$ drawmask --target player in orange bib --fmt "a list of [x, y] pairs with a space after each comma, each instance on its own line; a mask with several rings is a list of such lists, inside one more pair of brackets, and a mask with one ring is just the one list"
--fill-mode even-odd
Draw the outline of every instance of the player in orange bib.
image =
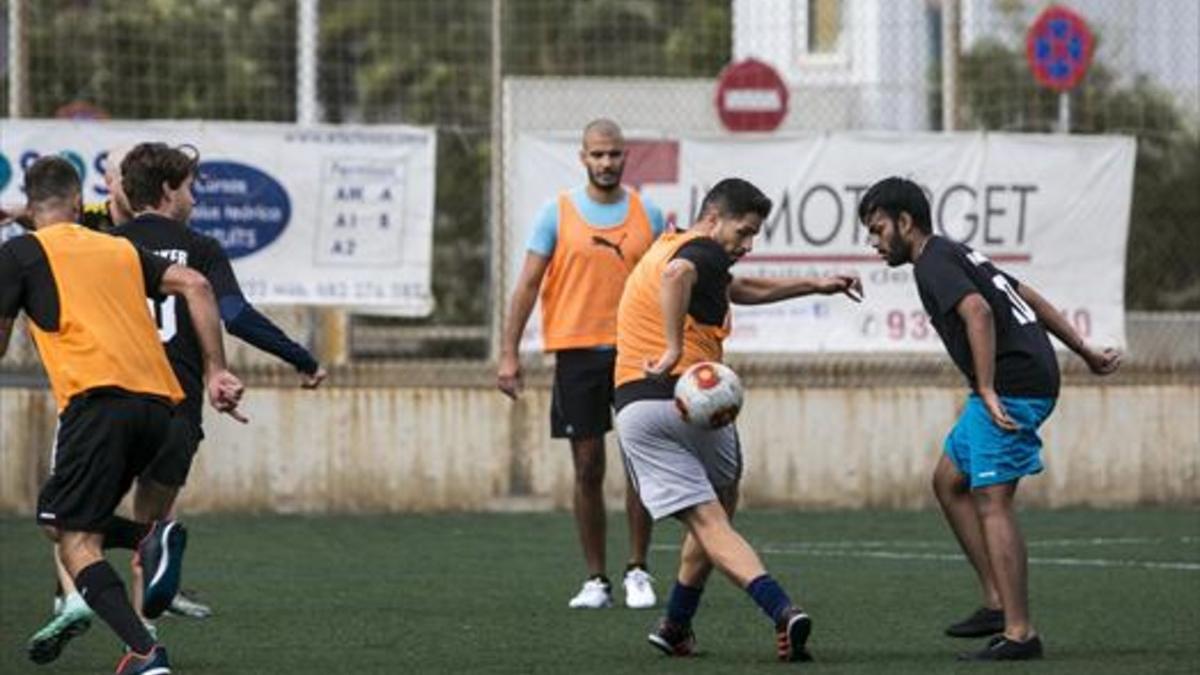
[[732, 178], [717, 183], [704, 198], [698, 219], [688, 231], [665, 233], [647, 252], [628, 280], [619, 305], [615, 396], [617, 429], [626, 465], [644, 505], [655, 520], [673, 515], [687, 528], [677, 578], [668, 598], [665, 616], [648, 641], [669, 656], [692, 655], [695, 641], [692, 625], [707, 578], [715, 566], [748, 594], [775, 625], [778, 658], [788, 661], [810, 660], [806, 644], [812, 622], [766, 571], [757, 554], [730, 524], [736, 508], [742, 459], [735, 425], [703, 430], [684, 422], [672, 399], [677, 376], [696, 362], [723, 360], [723, 341], [729, 332], [729, 304], [771, 303], [810, 294], [844, 294], [857, 302], [861, 297], [862, 284], [856, 276], [756, 278], [731, 276], [729, 269], [749, 251], [772, 207], [771, 200], [748, 181]]
[[[6, 350], [15, 316], [22, 310], [29, 316], [31, 331], [60, 411], [50, 475], [38, 495], [37, 520], [59, 545], [62, 563], [89, 607], [106, 622], [131, 650], [118, 666], [117, 674], [170, 673], [166, 652], [149, 633], [130, 604], [124, 585], [102, 554], [105, 529], [121, 499], [161, 445], [183, 393], [167, 359], [145, 299], [173, 293], [186, 297], [203, 344], [205, 383], [213, 407], [244, 420], [236, 410], [243, 384], [226, 369], [216, 303], [205, 277], [138, 249], [128, 242], [80, 227], [81, 183], [72, 165], [58, 156], [37, 160], [26, 173], [28, 212], [36, 229], [33, 235], [16, 237], [0, 248], [0, 357]], [[184, 542], [183, 528], [174, 522], [157, 527], [138, 552], [159, 562], [160, 576], [170, 597], [177, 590]]]
[[[575, 473], [574, 500], [575, 518], [589, 576], [567, 606], [574, 608], [604, 608], [612, 605], [611, 585], [606, 575], [606, 518], [603, 494], [605, 467], [604, 434], [612, 428], [613, 369], [616, 337], [616, 310], [626, 277], [664, 227], [662, 211], [620, 182], [625, 163], [625, 144], [620, 128], [611, 120], [599, 119], [586, 125], [580, 157], [588, 176], [587, 186], [560, 194], [543, 208], [535, 224], [505, 324], [498, 373], [498, 388], [514, 399], [522, 388], [518, 344], [541, 288], [543, 348], [556, 355], [551, 416], [551, 436], [570, 440]], [[627, 481], [626, 506], [630, 536], [630, 555], [624, 578], [625, 603], [630, 608], [650, 608], [657, 602], [646, 563], [652, 523]]]

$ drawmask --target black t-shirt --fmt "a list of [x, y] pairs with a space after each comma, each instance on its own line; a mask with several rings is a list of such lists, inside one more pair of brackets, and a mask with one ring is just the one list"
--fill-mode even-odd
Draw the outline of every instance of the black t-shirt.
[[[212, 286], [214, 296], [218, 298], [233, 295], [241, 296], [241, 291], [227, 256], [219, 242], [176, 221], [152, 214], [144, 214], [114, 229], [113, 234], [123, 237], [169, 261], [189, 267], [203, 274]], [[185, 299], [181, 296], [170, 296], [155, 304], [155, 319], [170, 362], [186, 396], [181, 408], [197, 426], [201, 425], [203, 402], [203, 355]]]
[[[729, 269], [735, 262], [715, 240], [705, 237], [701, 237], [688, 242], [679, 248], [672, 259], [686, 259], [696, 267], [697, 277], [692, 288], [687, 313], [697, 323], [708, 325], [723, 325], [729, 310], [729, 296], [728, 291], [732, 278]], [[626, 383], [618, 387], [614, 395], [614, 406], [618, 411], [630, 402], [648, 399], [671, 399], [674, 395], [674, 386], [678, 377], [646, 378]]]
[[965, 323], [956, 311], [957, 304], [970, 293], [978, 292], [991, 307], [995, 330], [995, 389], [1000, 395], [1032, 397], [1058, 397], [1060, 378], [1056, 357], [1045, 330], [1032, 309], [1018, 294], [1019, 282], [1013, 277], [998, 270], [987, 258], [964, 245], [938, 236], [932, 236], [913, 267], [921, 301], [952, 359], [974, 389], [976, 385], [972, 354]]
[[729, 270], [734, 261], [717, 241], [706, 237], [701, 237], [684, 244], [676, 253], [672, 259], [686, 259], [696, 267], [697, 279], [693, 287], [687, 313], [697, 322], [706, 325], [723, 325], [729, 310], [728, 288], [732, 280]]
[[[60, 300], [49, 262], [44, 249], [36, 237], [23, 235], [10, 240], [0, 247], [0, 318], [14, 318], [23, 309], [36, 326], [47, 332], [58, 332], [61, 317]], [[147, 297], [157, 299], [162, 297], [159, 292], [162, 277], [170, 263], [138, 247], [139, 258]]]

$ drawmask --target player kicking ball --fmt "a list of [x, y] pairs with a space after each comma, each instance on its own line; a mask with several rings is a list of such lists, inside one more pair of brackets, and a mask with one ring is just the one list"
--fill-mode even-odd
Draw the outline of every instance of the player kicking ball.
[[912, 263], [920, 300], [954, 363], [965, 376], [972, 391], [956, 424], [951, 430], [933, 476], [933, 489], [948, 523], [976, 573], [981, 587], [983, 606], [966, 619], [947, 628], [946, 633], [954, 637], [992, 637], [982, 649], [960, 655], [963, 660], [1002, 661], [1042, 658], [1043, 644], [1028, 615], [1027, 550], [1015, 518], [1014, 499], [1020, 478], [1042, 472], [1041, 443], [1037, 431], [1054, 409], [1060, 389], [1060, 372], [1047, 330], [1081, 357], [1094, 374], [1105, 375], [1117, 370], [1122, 355], [1115, 349], [1099, 349], [1088, 345], [1050, 303], [1029, 286], [995, 267], [986, 257], [964, 245], [932, 234], [929, 202], [921, 188], [910, 180], [891, 176], [871, 186], [861, 201], [858, 216], [870, 234], [869, 242], [891, 267]]
[[666, 232], [648, 250], [626, 282], [618, 311], [615, 403], [617, 410], [616, 425], [627, 467], [641, 501], [655, 520], [673, 515], [686, 529], [676, 581], [669, 595], [665, 616], [648, 639], [650, 644], [673, 657], [693, 654], [696, 640], [691, 626], [707, 580], [714, 566], [751, 597], [775, 626], [777, 656], [786, 662], [811, 660], [806, 644], [813, 623], [766, 570], [756, 552], [732, 526], [742, 462], [736, 429], [732, 424], [704, 430], [685, 421], [674, 403], [675, 382], [688, 367], [703, 361], [720, 362], [728, 329], [729, 303], [763, 304], [811, 294], [844, 294], [857, 301], [861, 292], [861, 281], [854, 276], [773, 278], [730, 277], [729, 268], [749, 251], [771, 209], [771, 200], [748, 181], [727, 178], [714, 186], [704, 198], [697, 222], [686, 232]]

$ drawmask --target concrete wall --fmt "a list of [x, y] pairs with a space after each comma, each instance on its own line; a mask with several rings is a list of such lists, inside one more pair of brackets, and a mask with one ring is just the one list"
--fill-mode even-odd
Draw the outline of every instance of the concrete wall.
[[[437, 386], [365, 386], [308, 392], [282, 387], [254, 387], [243, 406], [252, 419], [247, 427], [211, 415], [183, 506], [190, 512], [232, 510], [295, 512], [346, 512], [569, 507], [573, 480], [567, 444], [547, 438], [549, 391], [537, 380], [518, 403], [512, 404], [485, 384]], [[918, 507], [931, 505], [927, 479], [965, 393], [958, 385], [825, 387], [813, 379], [807, 387], [786, 386], [766, 377], [761, 385], [751, 384], [740, 426], [746, 455], [745, 502], [749, 505], [804, 507]], [[1054, 505], [1200, 504], [1200, 383], [1194, 377], [1156, 383], [1120, 382], [1106, 387], [1067, 384], [1057, 410], [1044, 430], [1048, 471], [1025, 484], [1024, 504]], [[31, 514], [39, 483], [48, 468], [55, 418], [51, 396], [38, 388], [0, 387], [0, 512]], [[622, 495], [621, 464], [610, 435], [608, 493], [615, 509]]]

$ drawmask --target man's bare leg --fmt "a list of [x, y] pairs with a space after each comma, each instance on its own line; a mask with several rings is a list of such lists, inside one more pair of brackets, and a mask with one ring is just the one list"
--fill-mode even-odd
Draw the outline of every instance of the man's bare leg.
[[[150, 523], [168, 518], [172, 511], [180, 488], [166, 486], [144, 477], [138, 479], [134, 490], [133, 505], [134, 519], [140, 523]], [[133, 605], [143, 620], [147, 621], [142, 613], [144, 589], [144, 572], [137, 555], [131, 562], [132, 591]]]
[[945, 517], [962, 550], [976, 573], [981, 595], [981, 605], [991, 609], [999, 609], [1001, 605], [978, 512], [965, 478], [949, 458], [944, 453], [939, 460], [932, 479], [933, 490]]
[[646, 568], [646, 564], [653, 526], [653, 520], [641, 502], [631, 478], [626, 474], [626, 485], [625, 504], [629, 530], [630, 548], [629, 565]]
[[72, 531], [62, 531], [59, 540], [62, 564], [72, 578], [81, 595], [96, 614], [110, 626], [122, 641], [139, 654], [149, 653], [156, 643], [129, 602], [125, 587], [113, 569], [104, 559], [102, 549], [103, 535], [99, 533]]
[[1017, 482], [1008, 483], [978, 488], [973, 493], [979, 514], [990, 560], [1005, 616], [1005, 637], [1018, 642], [1025, 641], [1035, 634], [1028, 612], [1028, 580], [1026, 547], [1016, 519], [1014, 500]]
[[574, 516], [588, 574], [592, 576], [605, 575], [606, 553], [606, 516], [603, 492], [603, 482], [605, 470], [604, 437], [570, 439], [575, 471], [574, 496]]

